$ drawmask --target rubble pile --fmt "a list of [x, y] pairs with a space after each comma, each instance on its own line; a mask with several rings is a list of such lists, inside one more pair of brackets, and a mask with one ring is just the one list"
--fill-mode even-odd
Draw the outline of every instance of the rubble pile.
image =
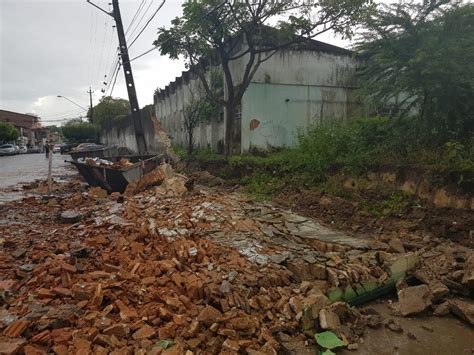
[[[124, 195], [110, 194], [98, 188], [53, 199], [30, 198], [11, 204], [8, 212], [1, 210], [0, 271], [0, 347], [6, 354], [22, 351], [28, 354], [53, 353], [142, 354], [148, 353], [183, 354], [219, 354], [245, 353], [252, 354], [301, 353], [301, 349], [315, 349], [314, 334], [319, 331], [332, 330], [350, 350], [356, 348], [367, 327], [380, 327], [384, 321], [374, 310], [358, 310], [348, 304], [382, 288], [397, 285], [399, 300], [394, 309], [404, 316], [432, 310], [437, 314], [453, 313], [472, 323], [473, 311], [467, 300], [449, 297], [453, 292], [465, 296], [472, 287], [472, 255], [468, 249], [455, 247], [448, 242], [432, 240], [429, 248], [411, 248], [408, 253], [394, 245], [399, 252], [374, 249], [372, 240], [352, 237], [330, 230], [310, 219], [264, 204], [253, 203], [235, 195], [210, 191], [189, 191], [186, 178], [173, 172], [164, 165], [145, 181], [130, 187]], [[415, 268], [414, 276], [421, 285], [409, 286], [402, 281]]]

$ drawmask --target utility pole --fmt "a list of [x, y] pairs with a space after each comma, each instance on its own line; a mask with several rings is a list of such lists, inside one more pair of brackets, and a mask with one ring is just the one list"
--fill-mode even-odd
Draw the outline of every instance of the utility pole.
[[87, 92], [89, 94], [90, 98], [90, 122], [93, 122], [93, 106], [92, 97], [92, 93], [95, 93], [91, 90], [91, 86]]
[[90, 1], [91, 0], [85, 0], [89, 3], [103, 12], [113, 17], [116, 23], [120, 51], [127, 89], [135, 132], [138, 150], [140, 155], [144, 155], [147, 154], [147, 148], [143, 128], [141, 111], [139, 107], [133, 76], [131, 65], [122, 22], [118, 0], [112, 0], [113, 9], [112, 14], [106, 11]]

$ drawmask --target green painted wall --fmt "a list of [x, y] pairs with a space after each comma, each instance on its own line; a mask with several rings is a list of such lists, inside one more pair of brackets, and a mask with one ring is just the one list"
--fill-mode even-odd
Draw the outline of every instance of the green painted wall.
[[291, 146], [296, 145], [298, 133], [303, 133], [310, 127], [325, 121], [347, 118], [348, 105], [348, 97], [351, 89], [335, 87], [278, 84], [264, 83], [252, 83], [247, 90], [242, 101], [242, 152], [248, 151], [252, 147], [264, 148]]

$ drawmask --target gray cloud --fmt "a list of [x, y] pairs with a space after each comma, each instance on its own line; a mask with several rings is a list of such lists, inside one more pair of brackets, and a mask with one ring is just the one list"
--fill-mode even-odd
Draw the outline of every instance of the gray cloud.
[[[105, 14], [94, 8], [83, 0], [0, 0], [0, 108], [20, 112], [35, 112], [41, 116], [45, 124], [50, 124], [60, 119], [74, 117], [84, 113], [78, 108], [66, 100], [58, 99], [56, 95], [63, 95], [86, 107], [90, 104], [87, 91], [90, 85], [94, 91], [94, 103], [98, 101], [102, 95], [100, 91], [105, 74], [109, 72], [116, 57], [114, 53], [117, 43], [116, 31], [111, 27], [114, 21]], [[151, 103], [154, 90], [158, 87], [164, 87], [184, 70], [184, 63], [159, 56], [159, 51], [155, 51], [133, 62], [133, 69], [139, 102], [141, 106]], [[157, 27], [169, 26], [171, 19], [180, 14], [183, 0], [167, 0], [164, 6], [143, 34], [129, 51], [131, 57], [141, 54], [152, 47], [152, 43], [156, 38]], [[127, 28], [141, 1], [121, 0], [120, 4], [125, 28]], [[127, 94], [122, 72], [120, 73], [112, 96], [127, 98]], [[318, 39], [336, 44], [343, 45], [347, 43], [328, 34]], [[153, 9], [157, 8], [161, 0], [147, 0], [146, 4], [152, 4], [143, 22], [151, 15]], [[94, 0], [100, 6], [108, 10], [110, 0]]]

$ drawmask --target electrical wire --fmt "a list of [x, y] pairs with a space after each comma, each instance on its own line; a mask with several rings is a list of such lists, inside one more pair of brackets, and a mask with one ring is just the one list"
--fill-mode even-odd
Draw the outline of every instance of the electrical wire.
[[[205, 14], [199, 17], [196, 21], [199, 21], [203, 19], [207, 16], [211, 14], [213, 12], [217, 10], [225, 4], [225, 2], [222, 2], [221, 4], [215, 7]], [[156, 46], [152, 48], [129, 60], [129, 62], [131, 62], [144, 56], [148, 54], [153, 51], [158, 49], [158, 46]], [[172, 39], [175, 36], [170, 36], [167, 40], [162, 43], [165, 43]], [[177, 36], [178, 34], [174, 35]]]
[[144, 18], [147, 14], [150, 8], [153, 4], [154, 0], [151, 0], [151, 1], [147, 7], [146, 9], [141, 16], [140, 20], [138, 22], [135, 27], [132, 31], [127, 39], [127, 42], [131, 40], [129, 39], [132, 38], [137, 30], [141, 25], [141, 23]]
[[148, 20], [140, 31], [137, 35], [128, 46], [128, 48], [132, 48], [131, 47], [136, 41], [144, 31], [146, 28], [154, 18], [159, 11], [163, 6], [164, 5], [166, 0], [162, 0], [161, 4], [158, 7], [152, 15]]
[[125, 35], [129, 34], [128, 33], [142, 9], [144, 4], [146, 3], [146, 0], [142, 0], [136, 12], [125, 32]]
[[121, 64], [120, 62], [116, 72], [115, 79], [114, 79], [112, 87], [110, 92], [108, 96], [112, 96], [113, 94], [113, 90], [114, 90], [118, 75], [119, 71], [120, 73]]

